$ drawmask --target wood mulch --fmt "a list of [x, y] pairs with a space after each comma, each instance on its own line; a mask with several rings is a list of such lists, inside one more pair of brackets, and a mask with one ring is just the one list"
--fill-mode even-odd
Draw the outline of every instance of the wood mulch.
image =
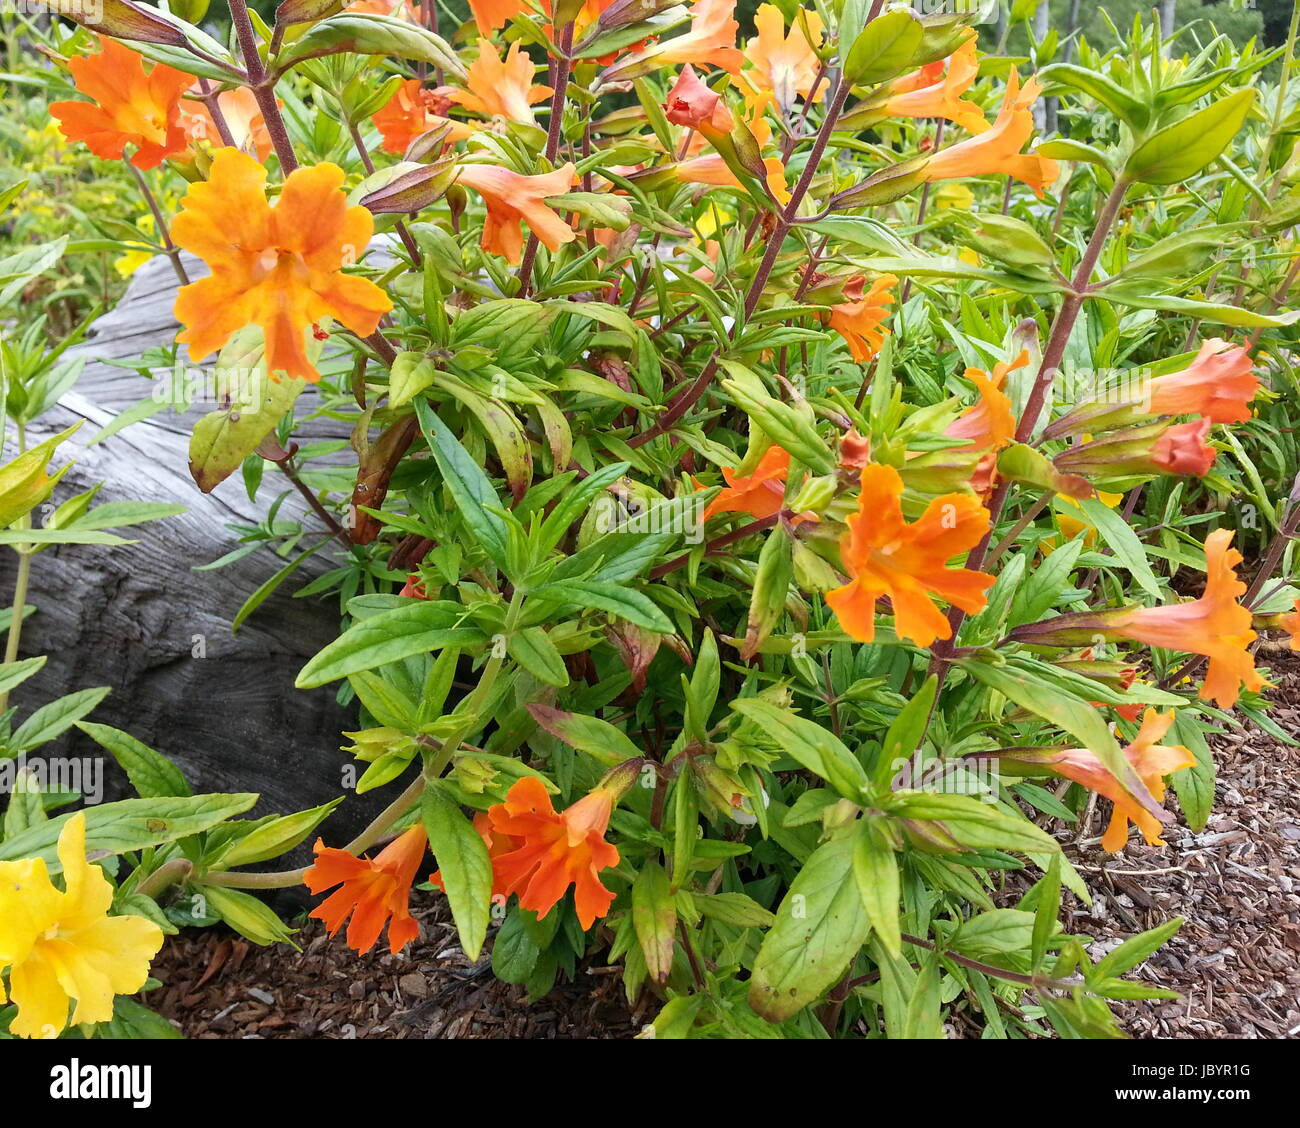
[[[1180, 1000], [1114, 1003], [1123, 1027], [1137, 1038], [1286, 1038], [1300, 1034], [1300, 770], [1300, 752], [1253, 728], [1213, 738], [1219, 777], [1213, 815], [1200, 834], [1178, 825], [1167, 828], [1164, 848], [1148, 848], [1137, 837], [1121, 855], [1106, 854], [1098, 844], [1106, 815], [1100, 809], [1056, 833], [1094, 892], [1091, 908], [1066, 895], [1063, 925], [1074, 934], [1093, 937], [1094, 960], [1132, 935], [1181, 914], [1187, 922], [1171, 941], [1132, 974], [1154, 985], [1178, 991]], [[224, 930], [187, 931], [169, 940], [153, 972], [165, 985], [149, 994], [147, 1002], [195, 1038], [627, 1038], [654, 1015], [654, 1005], [632, 1014], [623, 997], [621, 978], [599, 965], [581, 968], [575, 982], [561, 982], [548, 998], [530, 1005], [522, 988], [496, 982], [486, 955], [473, 966], [460, 951], [444, 902], [436, 893], [415, 893], [423, 936], [403, 956], [391, 956], [382, 945], [361, 958], [311, 920], [297, 936], [302, 956], [284, 947], [261, 949]], [[1287, 732], [1300, 733], [1300, 656], [1269, 654], [1275, 683], [1273, 718]]]
[[530, 1005], [523, 988], [499, 982], [491, 974], [489, 953], [473, 965], [461, 951], [444, 902], [437, 893], [414, 893], [431, 903], [412, 912], [421, 923], [421, 938], [399, 955], [389, 954], [384, 939], [365, 957], [347, 948], [342, 935], [330, 940], [320, 922], [308, 921], [294, 939], [302, 948], [301, 956], [284, 945], [261, 948], [224, 929], [188, 930], [170, 938], [152, 973], [165, 984], [141, 999], [192, 1038], [608, 1039], [633, 1037], [648, 1018], [635, 1019], [625, 1001], [618, 968], [580, 967], [576, 982], [559, 984], [548, 997]]
[[[1135, 1037], [1180, 1038], [1285, 1038], [1300, 1035], [1300, 787], [1300, 752], [1251, 726], [1211, 738], [1219, 778], [1212, 814], [1200, 834], [1178, 824], [1165, 830], [1165, 848], [1145, 846], [1137, 835], [1121, 855], [1106, 854], [1097, 843], [1107, 817], [1096, 811], [1088, 826], [1074, 826], [1059, 836], [1094, 893], [1091, 909], [1069, 897], [1064, 924], [1068, 931], [1096, 938], [1090, 950], [1095, 960], [1132, 935], [1180, 915], [1187, 920], [1175, 937], [1134, 973], [1142, 980], [1180, 993], [1179, 1001], [1144, 1001], [1114, 1004], [1123, 1027]], [[1300, 655], [1269, 653], [1263, 662], [1272, 668], [1272, 718], [1286, 733], [1300, 735]]]

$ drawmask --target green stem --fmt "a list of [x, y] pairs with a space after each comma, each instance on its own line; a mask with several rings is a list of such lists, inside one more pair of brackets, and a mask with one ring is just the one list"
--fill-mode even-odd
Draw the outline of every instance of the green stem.
[[[15, 545], [19, 557], [11, 615], [5, 650], [5, 665], [16, 662], [19, 652], [23, 621], [30, 580], [32, 556], [29, 545]], [[26, 451], [26, 423], [18, 421], [16, 427], [19, 455]], [[13, 522], [16, 528], [29, 528], [31, 523], [30, 513]], [[8, 708], [9, 691], [0, 693], [0, 714]]]

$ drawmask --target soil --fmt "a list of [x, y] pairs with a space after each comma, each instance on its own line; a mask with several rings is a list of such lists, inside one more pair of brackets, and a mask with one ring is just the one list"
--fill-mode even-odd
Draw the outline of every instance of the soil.
[[[1219, 777], [1214, 812], [1201, 833], [1180, 825], [1167, 828], [1164, 847], [1147, 847], [1136, 838], [1121, 856], [1106, 854], [1098, 843], [1106, 815], [1098, 809], [1055, 833], [1094, 891], [1092, 907], [1066, 897], [1063, 923], [1068, 931], [1093, 937], [1093, 959], [1135, 934], [1181, 914], [1187, 921], [1176, 936], [1132, 975], [1180, 994], [1180, 1000], [1116, 1003], [1122, 1026], [1136, 1038], [1282, 1038], [1300, 1035], [1300, 787], [1300, 751], [1252, 727], [1213, 738]], [[495, 981], [487, 954], [472, 965], [457, 946], [455, 931], [438, 894], [416, 892], [413, 913], [422, 923], [422, 938], [401, 956], [390, 955], [382, 945], [361, 958], [311, 920], [295, 938], [304, 949], [301, 957], [282, 947], [261, 949], [224, 930], [188, 931], [170, 939], [153, 972], [164, 984], [146, 1000], [192, 1038], [625, 1038], [634, 1036], [656, 1011], [652, 1002], [635, 1012], [626, 1004], [617, 968], [584, 966], [573, 983], [561, 982], [548, 998], [530, 1005], [522, 988]], [[1275, 684], [1272, 717], [1285, 732], [1300, 733], [1300, 654], [1268, 654]]]

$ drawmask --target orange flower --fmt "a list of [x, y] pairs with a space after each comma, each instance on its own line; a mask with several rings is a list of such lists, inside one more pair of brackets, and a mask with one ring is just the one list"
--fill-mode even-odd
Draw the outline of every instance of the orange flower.
[[469, 0], [469, 6], [481, 37], [487, 37], [495, 30], [502, 28], [517, 16], [529, 10], [530, 6], [526, 0]]
[[572, 162], [560, 168], [543, 175], [523, 175], [500, 167], [488, 165], [465, 165], [461, 168], [458, 182], [474, 189], [482, 195], [487, 206], [487, 216], [481, 243], [484, 250], [504, 256], [512, 265], [521, 262], [523, 242], [520, 220], [527, 221], [531, 229], [552, 252], [577, 237], [574, 231], [544, 200], [565, 193], [573, 185], [576, 173]]
[[951, 626], [932, 600], [936, 595], [972, 614], [986, 606], [985, 590], [994, 583], [994, 577], [970, 569], [945, 567], [950, 558], [973, 547], [987, 531], [990, 517], [982, 505], [970, 495], [953, 493], [934, 498], [918, 522], [906, 524], [901, 505], [903, 482], [895, 467], [872, 463], [862, 469], [858, 512], [847, 519], [848, 530], [841, 541], [842, 560], [853, 578], [849, 583], [826, 593], [826, 600], [846, 633], [860, 642], [873, 641], [875, 601], [886, 594], [892, 603], [896, 634], [924, 647], [951, 635]]
[[371, 281], [343, 274], [342, 267], [364, 251], [373, 233], [373, 219], [365, 208], [347, 205], [343, 170], [329, 162], [290, 173], [273, 208], [266, 199], [267, 171], [250, 156], [228, 146], [215, 153], [208, 182], [191, 184], [170, 232], [175, 243], [206, 261], [212, 274], [179, 290], [174, 313], [185, 328], [176, 340], [189, 345], [191, 356], [198, 362], [219, 348], [238, 330], [253, 322], [264, 328], [267, 371], [315, 381], [321, 377], [304, 352], [304, 335], [311, 325], [331, 316], [362, 337], [375, 333], [380, 316], [393, 307], [384, 292]]
[[861, 470], [869, 463], [871, 455], [871, 443], [869, 437], [862, 436], [854, 427], [841, 437], [839, 445], [839, 458], [838, 465], [845, 469]]
[[[1120, 852], [1127, 843], [1129, 821], [1137, 825], [1148, 845], [1163, 846], [1161, 822], [1134, 799], [1091, 751], [1084, 749], [1068, 749], [1044, 760], [1054, 771], [1111, 800], [1115, 810], [1100, 844], [1109, 852]], [[1157, 805], [1163, 802], [1166, 789], [1164, 777], [1195, 764], [1194, 755], [1184, 746], [1166, 746], [1158, 744], [1175, 720], [1174, 713], [1159, 715], [1155, 709], [1147, 708], [1138, 736], [1123, 751]]]
[[422, 824], [417, 823], [384, 848], [375, 859], [359, 858], [344, 850], [325, 847], [319, 838], [314, 845], [316, 861], [305, 873], [304, 884], [315, 895], [337, 885], [342, 886], [308, 915], [324, 922], [332, 938], [351, 915], [346, 938], [349, 947], [363, 955], [373, 948], [387, 922], [390, 951], [395, 954], [419, 935], [419, 927], [408, 911], [411, 886], [425, 853], [426, 833]]
[[1232, 348], [1231, 343], [1216, 337], [1203, 342], [1197, 356], [1187, 369], [1152, 379], [1148, 386], [1146, 409], [1152, 413], [1170, 415], [1199, 414], [1216, 423], [1244, 422], [1251, 418], [1249, 403], [1257, 391], [1259, 382], [1254, 374], [1251, 359], [1245, 347]]
[[409, 79], [404, 81], [390, 100], [372, 119], [383, 140], [383, 148], [390, 153], [403, 154], [416, 137], [444, 125], [451, 126], [446, 137], [449, 142], [464, 140], [475, 132], [474, 127], [464, 122], [454, 121], [444, 115], [451, 101], [446, 95], [424, 86], [419, 79]]
[[934, 69], [927, 67], [892, 84], [890, 96], [881, 108], [885, 115], [919, 118], [942, 118], [954, 122], [970, 132], [978, 134], [990, 129], [982, 109], [975, 103], [960, 97], [972, 87], [978, 73], [979, 65], [976, 56], [976, 35], [972, 34], [950, 57], [945, 69], [942, 62]]
[[996, 362], [991, 378], [979, 369], [969, 368], [965, 369], [965, 377], [974, 383], [980, 394], [980, 402], [970, 408], [945, 430], [945, 436], [968, 439], [975, 449], [1001, 450], [1014, 438], [1016, 426], [1009, 398], [1003, 390], [1008, 373], [1025, 366], [1029, 358], [1027, 350], [1022, 350], [1014, 362]]
[[[490, 860], [493, 864], [493, 881], [491, 893], [493, 898], [508, 899], [510, 892], [503, 883], [496, 869], [495, 863], [497, 858], [518, 849], [523, 843], [522, 839], [494, 831], [488, 812], [479, 812], [474, 816], [473, 827], [487, 846]], [[440, 890], [444, 888], [440, 869], [429, 876], [429, 882]]]
[[[748, 76], [762, 89], [771, 91], [783, 112], [789, 110], [798, 95], [807, 98], [819, 71], [819, 61], [814, 49], [821, 44], [823, 37], [823, 22], [815, 11], [804, 9], [796, 11], [788, 38], [785, 33], [785, 20], [780, 8], [773, 4], [762, 4], [758, 8], [753, 21], [759, 34], [748, 42], [744, 55], [756, 68]], [[819, 86], [813, 101], [820, 101], [824, 96], [826, 85], [823, 81]], [[806, 28], [799, 16], [799, 11], [803, 12]]]
[[845, 283], [843, 293], [848, 301], [833, 306], [828, 325], [845, 339], [855, 362], [866, 363], [876, 355], [888, 330], [882, 328], [894, 298], [889, 291], [897, 282], [897, 277], [887, 274], [878, 277], [864, 294], [865, 276], [855, 276]]
[[500, 117], [512, 121], [530, 124], [536, 122], [531, 105], [544, 100], [553, 92], [551, 87], [531, 84], [536, 66], [518, 42], [511, 45], [503, 60], [491, 43], [485, 39], [480, 41], [479, 57], [469, 66], [465, 89], [454, 87], [441, 87], [438, 92], [471, 110], [489, 117]]
[[398, 594], [405, 597], [426, 600], [430, 599], [424, 586], [423, 579], [419, 572], [408, 573], [406, 582]]
[[1009, 175], [1029, 185], [1041, 196], [1044, 187], [1054, 182], [1059, 174], [1059, 164], [1054, 160], [1034, 154], [1024, 154], [1020, 151], [1034, 130], [1030, 108], [1041, 90], [1033, 77], [1021, 89], [1017, 70], [1011, 69], [1002, 107], [993, 126], [973, 137], [940, 151], [930, 158], [923, 173], [925, 180], [932, 181], [1000, 173]]
[[71, 58], [67, 64], [78, 90], [93, 102], [63, 101], [51, 104], [49, 113], [60, 122], [61, 133], [70, 141], [84, 141], [95, 156], [105, 160], [122, 158], [127, 143], [136, 147], [129, 161], [142, 170], [156, 167], [167, 157], [186, 148], [186, 131], [181, 119], [180, 103], [183, 94], [195, 81], [195, 77], [158, 62], [146, 75], [141, 56], [112, 39], [100, 37], [101, 50], [93, 55]]
[[579, 921], [585, 930], [607, 913], [615, 895], [600, 882], [599, 872], [619, 863], [618, 849], [603, 839], [616, 799], [615, 791], [600, 786], [563, 812], [555, 812], [544, 785], [536, 776], [524, 776], [511, 786], [504, 803], [493, 806], [488, 812], [493, 832], [521, 840], [518, 848], [494, 858], [494, 878], [506, 895], [520, 893], [520, 906], [543, 917], [559, 902], [571, 884], [575, 889], [575, 903]]
[[1203, 655], [1209, 658], [1208, 672], [1199, 695], [1230, 709], [1239, 698], [1240, 686], [1256, 692], [1264, 687], [1264, 680], [1256, 671], [1249, 647], [1255, 640], [1251, 612], [1237, 601], [1246, 591], [1246, 585], [1237, 579], [1235, 569], [1243, 560], [1241, 554], [1230, 547], [1233, 531], [1219, 528], [1205, 541], [1207, 581], [1204, 593], [1198, 600], [1165, 606], [1130, 610], [1106, 618], [1106, 633], [1166, 649]]
[[[697, 130], [687, 147], [687, 153], [699, 152], [706, 140], [716, 142], [735, 127], [728, 108], [710, 90], [695, 78], [694, 70], [687, 64], [670, 94], [666, 107], [670, 120]], [[713, 151], [678, 162], [673, 167], [674, 174], [682, 182], [744, 189], [742, 184], [720, 153]], [[771, 139], [771, 127], [765, 116], [766, 107], [772, 100], [771, 92], [746, 93], [746, 124], [761, 150]], [[776, 200], [785, 205], [790, 199], [783, 162], [777, 157], [763, 158], [768, 189]]]
[[1293, 611], [1278, 616], [1278, 626], [1286, 631], [1290, 637], [1290, 648], [1294, 651], [1300, 651], [1300, 599], [1296, 599]]
[[685, 64], [668, 95], [664, 107], [666, 117], [670, 122], [699, 131], [707, 137], [729, 134], [734, 127], [734, 120], [720, 96], [701, 81], [690, 64]]
[[1213, 465], [1217, 456], [1217, 451], [1205, 441], [1211, 426], [1209, 419], [1202, 419], [1197, 421], [1169, 427], [1156, 441], [1152, 449], [1152, 460], [1157, 467], [1170, 474], [1190, 474], [1203, 477]]
[[785, 482], [789, 469], [790, 455], [783, 447], [773, 445], [765, 451], [753, 473], [747, 476], [735, 476], [735, 467], [723, 467], [722, 473], [727, 485], [707, 506], [702, 517], [705, 522], [719, 513], [735, 512], [746, 513], [759, 520], [777, 515], [782, 508], [785, 491]]
[[[226, 123], [236, 147], [264, 162], [270, 154], [272, 142], [262, 111], [252, 91], [244, 86], [218, 94], [217, 100], [218, 108]], [[206, 104], [196, 100], [187, 100], [181, 103], [182, 120], [188, 137], [192, 142], [207, 142], [216, 147], [222, 147], [223, 141]]]
[[717, 66], [734, 74], [740, 71], [743, 55], [734, 45], [739, 26], [734, 17], [735, 0], [695, 0], [691, 8], [692, 16], [691, 30], [686, 34], [667, 41], [657, 48], [652, 48], [651, 53], [659, 66], [672, 66], [686, 64]]

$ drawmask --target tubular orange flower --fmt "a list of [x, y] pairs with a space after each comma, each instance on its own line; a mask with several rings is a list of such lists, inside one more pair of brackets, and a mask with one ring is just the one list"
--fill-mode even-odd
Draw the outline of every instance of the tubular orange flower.
[[482, 195], [487, 206], [487, 216], [481, 243], [484, 250], [504, 256], [511, 264], [518, 264], [522, 257], [523, 240], [520, 220], [526, 221], [537, 236], [552, 252], [576, 238], [574, 230], [545, 202], [546, 198], [566, 193], [575, 181], [575, 165], [568, 163], [560, 168], [543, 175], [522, 175], [501, 167], [486, 165], [465, 165], [461, 167], [458, 182], [474, 189]]
[[62, 101], [51, 104], [49, 113], [60, 122], [61, 133], [70, 141], [84, 141], [93, 154], [105, 160], [121, 158], [128, 143], [137, 147], [129, 161], [142, 170], [156, 167], [167, 157], [184, 149], [187, 144], [186, 130], [181, 120], [180, 103], [183, 94], [195, 80], [194, 76], [158, 63], [146, 74], [141, 56], [112, 39], [100, 37], [101, 50], [94, 55], [70, 58], [68, 65], [78, 91], [94, 101]]
[[1229, 341], [1211, 337], [1203, 342], [1197, 356], [1188, 368], [1152, 379], [1148, 386], [1146, 409], [1152, 413], [1170, 415], [1199, 414], [1215, 423], [1245, 422], [1251, 418], [1249, 403], [1258, 389], [1259, 381], [1254, 374], [1252, 361], [1245, 347], [1233, 348]]
[[475, 132], [474, 126], [448, 118], [444, 113], [450, 104], [450, 98], [444, 94], [424, 86], [418, 78], [404, 81], [390, 100], [372, 119], [382, 138], [384, 150], [402, 155], [416, 137], [444, 125], [449, 126], [447, 141], [452, 142], [466, 139]]
[[717, 514], [731, 512], [746, 513], [759, 520], [776, 515], [781, 510], [785, 491], [785, 481], [789, 470], [790, 454], [783, 448], [775, 445], [765, 451], [753, 473], [747, 476], [735, 476], [735, 467], [723, 467], [722, 473], [727, 485], [707, 506], [702, 517], [705, 522]]
[[619, 851], [603, 839], [616, 799], [616, 792], [600, 786], [563, 812], [555, 812], [544, 784], [535, 776], [523, 776], [510, 789], [504, 802], [488, 809], [492, 831], [521, 840], [518, 848], [494, 858], [494, 879], [508, 895], [519, 892], [521, 907], [545, 917], [573, 885], [579, 922], [585, 930], [607, 913], [615, 895], [599, 881], [601, 870], [619, 864]]
[[[1137, 825], [1148, 845], [1163, 846], [1161, 822], [1134, 799], [1091, 751], [1084, 749], [1068, 749], [1044, 759], [1054, 771], [1111, 800], [1115, 808], [1101, 844], [1108, 852], [1120, 852], [1127, 843], [1129, 821]], [[1194, 755], [1183, 746], [1166, 746], [1158, 744], [1175, 720], [1175, 713], [1161, 714], [1150, 708], [1146, 711], [1138, 736], [1123, 750], [1157, 805], [1165, 798], [1165, 777], [1195, 763]]]
[[1214, 464], [1218, 452], [1206, 442], [1211, 423], [1207, 418], [1197, 421], [1169, 427], [1157, 440], [1153, 446], [1152, 459], [1156, 466], [1171, 474], [1190, 474], [1203, 477]]
[[686, 63], [717, 66], [734, 74], [740, 72], [743, 56], [734, 44], [740, 26], [734, 17], [735, 0], [695, 0], [691, 9], [692, 17], [691, 30], [686, 34], [667, 41], [651, 52], [660, 66], [672, 66]]
[[336, 935], [350, 916], [346, 940], [348, 946], [363, 955], [373, 948], [387, 922], [390, 951], [395, 954], [419, 936], [419, 925], [410, 915], [409, 902], [411, 887], [425, 853], [427, 839], [423, 824], [416, 823], [387, 846], [373, 860], [358, 857], [344, 850], [326, 847], [318, 838], [313, 849], [317, 860], [304, 874], [304, 883], [314, 895], [336, 886], [341, 886], [308, 915], [324, 922], [331, 937]]
[[853, 360], [865, 364], [874, 357], [883, 343], [883, 335], [889, 331], [882, 327], [895, 298], [889, 291], [897, 282], [897, 277], [886, 274], [878, 277], [864, 294], [865, 276], [855, 276], [844, 285], [843, 292], [848, 301], [833, 306], [828, 325], [841, 335], [848, 344]]
[[[151, 960], [162, 947], [164, 935], [156, 923], [135, 915], [109, 916], [114, 890], [101, 869], [88, 860], [85, 845], [86, 815], [79, 811], [68, 819], [59, 833], [57, 851], [64, 875], [62, 892], [52, 883], [43, 857], [0, 862], [0, 971], [9, 970], [9, 994], [18, 1010], [9, 1027], [11, 1035], [26, 1038], [56, 1038], [69, 1023], [69, 1003], [76, 1002], [70, 1018], [73, 1024], [107, 1022], [113, 1018], [115, 994], [134, 994], [146, 984]], [[0, 982], [0, 1006], [7, 1000]]]
[[481, 36], [487, 37], [495, 30], [502, 28], [517, 16], [529, 10], [528, 0], [469, 0], [469, 5], [479, 32]]
[[976, 35], [972, 34], [948, 59], [946, 69], [941, 61], [897, 81], [891, 88], [891, 94], [881, 108], [885, 115], [919, 118], [942, 118], [953, 122], [972, 133], [979, 134], [990, 129], [982, 110], [977, 104], [962, 97], [971, 87], [977, 77], [979, 66], [976, 54]]
[[[797, 95], [807, 98], [819, 71], [819, 61], [814, 49], [821, 44], [823, 37], [823, 22], [814, 10], [802, 9], [796, 11], [788, 37], [785, 32], [785, 20], [780, 8], [773, 4], [761, 4], [753, 18], [758, 35], [748, 41], [744, 54], [755, 69], [747, 75], [760, 89], [771, 91], [778, 106], [784, 112], [790, 109]], [[824, 96], [826, 85], [824, 81], [818, 88], [814, 101], [820, 101]]]
[[518, 42], [511, 45], [504, 59], [498, 55], [495, 47], [484, 38], [480, 42], [479, 57], [469, 66], [465, 89], [454, 87], [441, 87], [438, 92], [471, 110], [489, 117], [500, 117], [512, 121], [531, 124], [536, 121], [530, 105], [546, 100], [553, 88], [532, 84], [536, 66]]
[[953, 493], [933, 498], [918, 522], [906, 524], [901, 505], [903, 482], [896, 468], [874, 463], [862, 469], [858, 512], [847, 519], [848, 530], [841, 541], [842, 560], [853, 578], [849, 583], [826, 593], [826, 600], [846, 633], [860, 642], [873, 641], [875, 601], [882, 596], [889, 596], [895, 617], [895, 633], [923, 647], [951, 636], [951, 626], [932, 600], [936, 595], [972, 614], [983, 609], [987, 602], [985, 593], [995, 577], [971, 569], [945, 567], [948, 559], [973, 547], [989, 529], [989, 514], [971, 495]]
[[668, 95], [664, 107], [666, 116], [670, 122], [696, 130], [708, 137], [730, 133], [734, 126], [734, 120], [720, 96], [701, 81], [690, 64], [685, 64]]
[[373, 232], [373, 219], [365, 208], [347, 205], [343, 171], [331, 162], [296, 170], [287, 177], [274, 208], [266, 200], [267, 171], [250, 156], [228, 146], [215, 153], [208, 182], [191, 184], [170, 232], [175, 243], [206, 261], [213, 274], [180, 289], [174, 313], [185, 328], [176, 340], [189, 345], [191, 356], [198, 362], [222, 346], [237, 330], [256, 322], [265, 332], [267, 372], [317, 381], [320, 375], [305, 353], [304, 336], [311, 325], [331, 316], [362, 337], [375, 333], [380, 316], [392, 308], [391, 301], [374, 282], [344, 274], [341, 268], [365, 250]]
[[1294, 651], [1300, 651], [1300, 599], [1296, 599], [1293, 611], [1278, 616], [1278, 626], [1286, 631], [1290, 637], [1290, 648]]
[[1241, 686], [1256, 692], [1264, 687], [1264, 680], [1256, 671], [1249, 647], [1256, 639], [1250, 611], [1237, 601], [1246, 591], [1246, 585], [1237, 579], [1235, 569], [1244, 559], [1231, 545], [1233, 530], [1221, 529], [1212, 532], [1205, 542], [1207, 581], [1204, 593], [1198, 600], [1165, 606], [1128, 610], [1106, 618], [1105, 633], [1163, 648], [1208, 656], [1208, 671], [1199, 695], [1229, 709], [1237, 702]]
[[[252, 91], [244, 86], [218, 94], [218, 108], [229, 129], [236, 147], [264, 162], [270, 154], [272, 142], [263, 114]], [[206, 104], [195, 100], [186, 100], [181, 105], [182, 121], [189, 139], [194, 142], [207, 142], [217, 148], [224, 144]]]
[[993, 126], [975, 136], [940, 151], [930, 158], [923, 172], [924, 180], [933, 181], [998, 173], [1007, 174], [1029, 185], [1040, 197], [1044, 188], [1055, 181], [1059, 174], [1059, 164], [1054, 160], [1034, 154], [1020, 153], [1034, 130], [1030, 107], [1040, 93], [1039, 84], [1032, 77], [1021, 89], [1018, 74], [1013, 68], [1009, 76], [1003, 103]]
[[[697, 129], [687, 149], [688, 153], [697, 152], [708, 141], [717, 142], [734, 128], [733, 118], [721, 99], [712, 104], [709, 99], [718, 97], [696, 79], [692, 68], [687, 64], [670, 94], [666, 108], [672, 121]], [[712, 151], [677, 162], [672, 168], [677, 178], [683, 182], [743, 189], [743, 185], [719, 152]], [[764, 111], [773, 98], [770, 92], [746, 92], [745, 98], [747, 111], [746, 124], [761, 150], [771, 140], [771, 128]], [[763, 158], [768, 189], [776, 200], [785, 205], [790, 199], [783, 162], [777, 157]]]
[[1008, 373], [1028, 364], [1028, 351], [1023, 349], [1014, 362], [996, 362], [991, 377], [979, 369], [969, 368], [965, 369], [965, 377], [975, 384], [980, 394], [980, 401], [961, 415], [944, 433], [950, 437], [968, 439], [976, 449], [1000, 450], [1014, 438], [1016, 426], [1009, 398], [1003, 390]]

